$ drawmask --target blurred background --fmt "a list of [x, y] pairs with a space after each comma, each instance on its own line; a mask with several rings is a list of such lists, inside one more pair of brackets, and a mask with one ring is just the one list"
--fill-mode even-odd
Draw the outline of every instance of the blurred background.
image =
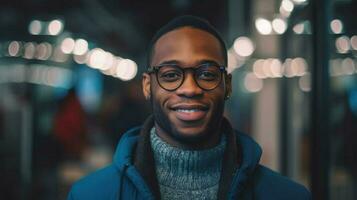
[[150, 39], [156, 30], [174, 17], [183, 14], [192, 14], [206, 18], [220, 30], [228, 47], [229, 71], [233, 76], [233, 95], [226, 105], [226, 115], [231, 121], [234, 127], [253, 136], [264, 149], [262, 163], [304, 185], [312, 191], [314, 199], [357, 199], [357, 57], [357, 22], [356, 18], [357, 0], [197, 0], [155, 0], [149, 1], [115, 0], [66, 0], [60, 1], [38, 0], [1, 0], [0, 8], [0, 199], [34, 199], [40, 200], [65, 199], [71, 184], [83, 176], [110, 163], [117, 142], [123, 132], [134, 126], [141, 124], [150, 113], [150, 105], [144, 100], [141, 90], [141, 75], [146, 67], [146, 50]]

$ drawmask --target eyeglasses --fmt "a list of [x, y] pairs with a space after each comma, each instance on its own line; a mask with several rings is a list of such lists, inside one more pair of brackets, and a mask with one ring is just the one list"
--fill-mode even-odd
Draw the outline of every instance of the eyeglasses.
[[206, 90], [213, 90], [221, 83], [223, 75], [227, 72], [224, 66], [220, 66], [216, 64], [212, 63], [207, 63], [196, 66], [197, 67], [183, 68], [180, 67], [176, 64], [165, 64], [154, 66], [149, 67], [147, 74], [155, 73], [158, 82], [160, 86], [164, 89], [169, 91], [173, 91], [179, 88], [183, 83], [185, 78], [185, 74], [187, 70], [192, 70], [194, 74], [194, 79], [196, 83], [201, 89]]

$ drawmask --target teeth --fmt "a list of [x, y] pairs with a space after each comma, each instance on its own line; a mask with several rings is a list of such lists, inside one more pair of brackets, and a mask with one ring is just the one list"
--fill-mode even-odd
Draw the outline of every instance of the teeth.
[[177, 109], [178, 112], [182, 112], [189, 113], [200, 111], [197, 109]]

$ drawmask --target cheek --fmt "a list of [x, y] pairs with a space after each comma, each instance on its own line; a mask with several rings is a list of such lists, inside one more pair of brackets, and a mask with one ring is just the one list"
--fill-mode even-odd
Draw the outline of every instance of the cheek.
[[213, 104], [222, 104], [222, 101], [224, 104], [225, 90], [224, 86], [220, 86], [209, 93], [207, 94], [211, 97], [209, 97], [211, 100]]
[[153, 84], [151, 88], [152, 100], [156, 102], [152, 102], [153, 104], [153, 106], [158, 106], [162, 109], [164, 109], [165, 105], [166, 104], [169, 97], [169, 94], [166, 93], [168, 92], [164, 90], [155, 83], [156, 84]]

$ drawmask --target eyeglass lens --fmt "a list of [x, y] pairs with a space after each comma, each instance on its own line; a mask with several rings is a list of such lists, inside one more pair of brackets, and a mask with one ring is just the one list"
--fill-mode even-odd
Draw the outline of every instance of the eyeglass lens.
[[[213, 89], [218, 86], [221, 80], [222, 74], [221, 70], [216, 66], [204, 65], [197, 68], [191, 68], [194, 72], [194, 77], [196, 82], [198, 86], [205, 90], [209, 90]], [[167, 90], [174, 90], [180, 87], [184, 81], [185, 73], [188, 69], [184, 69], [177, 66], [163, 66], [158, 70], [157, 77], [158, 81], [161, 86], [162, 87]]]

